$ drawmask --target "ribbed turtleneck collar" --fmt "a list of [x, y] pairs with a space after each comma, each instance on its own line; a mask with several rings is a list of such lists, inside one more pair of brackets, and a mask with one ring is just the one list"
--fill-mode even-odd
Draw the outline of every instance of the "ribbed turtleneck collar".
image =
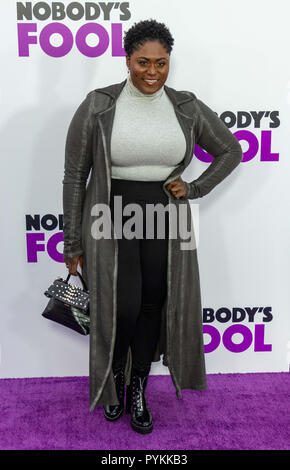
[[158, 90], [154, 93], [150, 94], [146, 94], [142, 92], [134, 85], [130, 76], [131, 75], [128, 75], [126, 84], [125, 85], [124, 89], [127, 94], [132, 97], [142, 99], [149, 102], [161, 97], [164, 91], [164, 85]]

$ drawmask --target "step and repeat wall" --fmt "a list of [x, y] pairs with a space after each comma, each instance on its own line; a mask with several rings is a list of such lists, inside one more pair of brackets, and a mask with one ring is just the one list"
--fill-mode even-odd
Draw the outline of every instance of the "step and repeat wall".
[[[272, 1], [190, 0], [174, 0], [114, 2], [20, 2], [2, 0], [0, 7], [1, 19], [1, 111], [0, 122], [2, 227], [0, 232], [2, 252], [1, 286], [0, 377], [80, 376], [89, 374], [89, 336], [83, 336], [43, 318], [41, 314], [48, 301], [43, 293], [56, 277], [67, 277], [62, 255], [63, 247], [62, 187], [65, 139], [69, 124], [75, 111], [88, 92], [96, 88], [123, 81], [127, 75], [122, 35], [137, 21], [152, 18], [167, 24], [175, 40], [171, 58], [167, 85], [179, 90], [189, 90], [216, 112], [240, 142], [243, 150], [243, 161], [233, 173], [205, 197], [191, 202], [197, 241], [201, 283], [206, 364], [208, 373], [276, 372], [289, 370], [290, 340], [290, 222], [289, 189], [290, 159], [289, 155], [290, 99], [289, 24], [290, 6], [283, 0]], [[196, 145], [192, 161], [182, 176], [187, 182], [197, 178], [209, 165], [212, 157]], [[169, 374], [168, 369], [161, 362], [152, 364], [151, 374]], [[69, 281], [80, 285], [73, 275]]]

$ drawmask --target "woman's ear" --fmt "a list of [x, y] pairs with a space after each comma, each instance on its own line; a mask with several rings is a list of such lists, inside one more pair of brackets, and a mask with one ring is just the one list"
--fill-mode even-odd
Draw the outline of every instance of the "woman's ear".
[[126, 65], [129, 71], [130, 65], [130, 60], [129, 56], [126, 55]]

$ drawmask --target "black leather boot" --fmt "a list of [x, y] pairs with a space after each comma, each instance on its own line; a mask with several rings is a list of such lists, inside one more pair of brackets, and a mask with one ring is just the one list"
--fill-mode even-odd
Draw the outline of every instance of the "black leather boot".
[[116, 390], [117, 395], [120, 402], [120, 404], [118, 405], [105, 405], [103, 406], [104, 412], [104, 416], [107, 420], [112, 421], [114, 421], [118, 419], [122, 416], [124, 409], [124, 386], [125, 372], [125, 368], [123, 367], [118, 370], [114, 371], [114, 378]]
[[131, 426], [135, 431], [143, 434], [152, 432], [153, 426], [152, 416], [146, 403], [145, 390], [148, 381], [148, 377], [149, 373], [148, 369], [140, 369], [132, 368], [130, 383], [127, 387], [126, 394], [126, 413], [131, 413]]

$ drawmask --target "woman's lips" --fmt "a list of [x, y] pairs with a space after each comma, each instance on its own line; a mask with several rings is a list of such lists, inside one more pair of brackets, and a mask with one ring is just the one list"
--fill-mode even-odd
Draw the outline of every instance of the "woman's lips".
[[145, 83], [149, 85], [150, 86], [152, 86], [156, 84], [158, 80], [159, 79], [153, 79], [155, 80], [149, 79], [144, 79]]

